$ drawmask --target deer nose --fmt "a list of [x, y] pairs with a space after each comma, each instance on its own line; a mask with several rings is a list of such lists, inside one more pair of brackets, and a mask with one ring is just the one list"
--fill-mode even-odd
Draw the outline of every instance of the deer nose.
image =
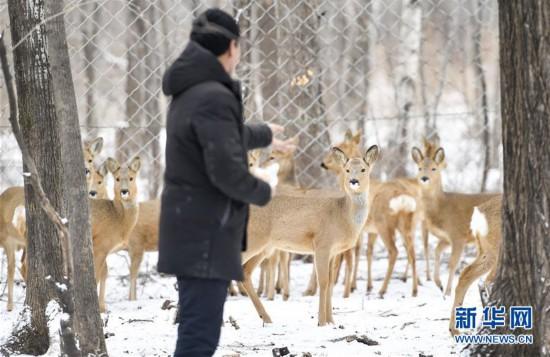
[[130, 191], [126, 189], [122, 189], [121, 192], [122, 195], [127, 195], [129, 192]]
[[328, 169], [328, 168], [323, 161], [320, 166], [322, 168], [326, 170]]
[[350, 179], [349, 183], [353, 185], [355, 185], [359, 184], [359, 181], [356, 179]]
[[89, 196], [93, 198], [96, 197], [97, 193], [96, 191], [90, 191], [89, 194]]
[[429, 178], [425, 176], [423, 176], [422, 178], [421, 176], [421, 181], [424, 182], [430, 181], [429, 180]]

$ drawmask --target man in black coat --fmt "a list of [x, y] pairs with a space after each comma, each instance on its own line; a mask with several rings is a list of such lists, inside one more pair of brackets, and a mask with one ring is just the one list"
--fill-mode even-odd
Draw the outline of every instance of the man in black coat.
[[243, 280], [241, 252], [246, 246], [246, 230], [250, 204], [262, 206], [268, 203], [273, 189], [265, 182], [251, 175], [248, 170], [247, 150], [273, 145], [279, 148], [287, 149], [290, 144], [273, 138], [273, 132], [283, 131], [281, 127], [274, 125], [244, 125], [240, 83], [230, 78], [240, 58], [238, 23], [229, 15], [218, 9], [209, 9], [194, 21], [189, 43], [181, 55], [169, 68], [163, 77], [163, 92], [172, 97], [167, 120], [166, 165], [161, 206], [158, 271], [176, 275], [178, 279], [180, 318], [175, 356], [212, 356], [218, 344], [223, 317], [223, 308], [230, 280]]

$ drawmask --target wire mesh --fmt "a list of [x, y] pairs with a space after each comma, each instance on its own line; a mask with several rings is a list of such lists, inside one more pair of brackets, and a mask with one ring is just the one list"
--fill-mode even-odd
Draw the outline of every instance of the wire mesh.
[[[322, 171], [319, 164], [332, 143], [340, 142], [347, 128], [364, 130], [366, 144], [380, 144], [383, 155], [374, 174], [382, 179], [415, 174], [409, 152], [412, 146], [420, 144], [422, 137], [438, 133], [447, 154], [448, 166], [445, 185], [450, 189], [469, 191], [500, 188], [500, 139], [497, 5], [495, 0], [232, 0], [205, 1], [193, 0], [91, 0], [87, 1], [66, 1], [65, 21], [83, 138], [105, 137], [103, 156], [115, 156], [124, 161], [137, 154], [142, 157], [143, 198], [156, 197], [162, 186], [166, 111], [170, 100], [161, 94], [161, 76], [183, 49], [188, 40], [192, 19], [210, 6], [220, 7], [238, 18], [242, 34], [242, 57], [237, 76], [243, 82], [246, 119], [251, 121], [280, 123], [285, 126], [287, 136], [299, 135], [300, 142], [296, 157], [298, 181], [305, 187], [330, 185], [330, 175]], [[0, 188], [22, 183], [20, 155], [7, 123], [7, 99], [2, 88], [0, 92]], [[9, 22], [6, 2], [0, 0], [0, 21]]]

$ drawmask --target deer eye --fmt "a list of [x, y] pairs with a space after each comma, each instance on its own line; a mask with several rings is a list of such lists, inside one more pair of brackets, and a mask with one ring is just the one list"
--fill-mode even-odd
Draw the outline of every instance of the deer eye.
[[433, 168], [430, 170], [435, 171], [436, 171], [436, 168]]
[[133, 181], [133, 177], [130, 177], [130, 181]]
[[116, 181], [119, 182], [120, 182], [120, 178], [117, 178]]
[[275, 157], [272, 156], [268, 159], [271, 160], [275, 160]]
[[348, 169], [346, 169], [346, 172], [349, 173], [351, 171]]
[[89, 163], [92, 163], [92, 160], [88, 160]]
[[101, 185], [102, 183], [102, 181], [99, 181], [98, 184]]
[[365, 172], [366, 170], [367, 169], [362, 169], [361, 172]]

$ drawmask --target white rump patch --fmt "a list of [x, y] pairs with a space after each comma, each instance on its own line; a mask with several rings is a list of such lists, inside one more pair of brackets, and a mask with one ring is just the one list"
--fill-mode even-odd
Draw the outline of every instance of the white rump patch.
[[415, 198], [409, 195], [401, 195], [390, 199], [389, 206], [392, 212], [392, 214], [396, 214], [402, 211], [405, 212], [416, 212], [416, 202]]
[[24, 223], [26, 218], [25, 214], [26, 214], [24, 205], [20, 205], [22, 206], [17, 206], [14, 212], [14, 215], [12, 219], [12, 223], [15, 227], [19, 227], [19, 224], [23, 224]]
[[471, 220], [470, 227], [471, 230], [474, 235], [478, 235], [483, 237], [488, 235], [488, 224], [487, 220], [485, 216], [482, 212], [479, 211], [478, 207], [474, 207], [474, 209]]

